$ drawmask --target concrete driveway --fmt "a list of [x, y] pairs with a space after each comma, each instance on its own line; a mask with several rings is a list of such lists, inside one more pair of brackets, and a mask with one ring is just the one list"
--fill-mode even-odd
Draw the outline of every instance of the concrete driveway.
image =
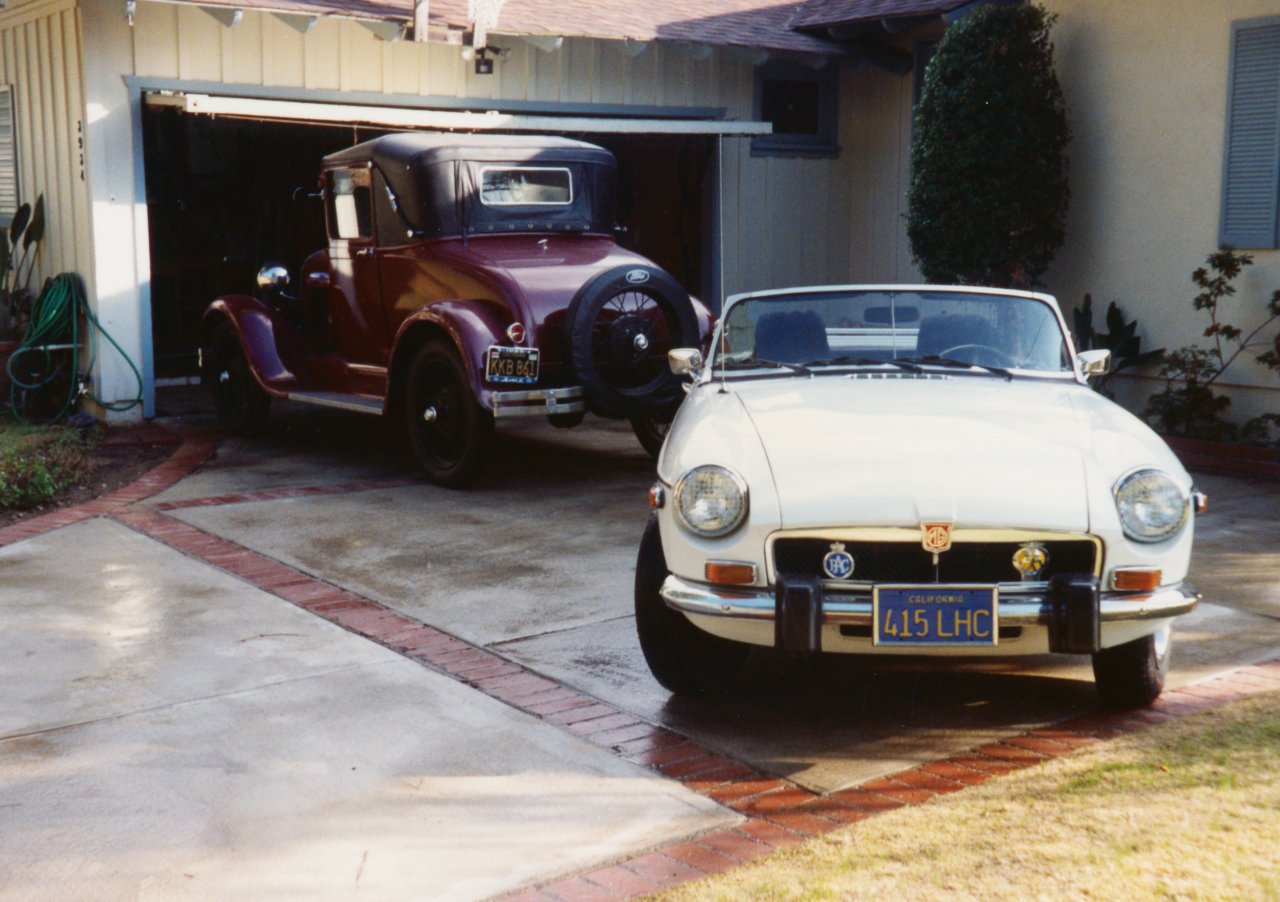
[[[740, 701], [675, 701], [650, 678], [634, 638], [630, 585], [653, 467], [625, 426], [597, 420], [568, 432], [530, 421], [504, 431], [488, 478], [465, 493], [418, 482], [406, 461], [389, 451], [376, 420], [281, 404], [259, 439], [223, 441], [203, 467], [145, 502], [146, 513], [81, 522], [0, 548], [0, 669], [6, 688], [0, 721], [0, 899], [230, 897], [484, 898], [741, 823], [742, 814], [649, 769], [670, 735], [687, 737], [722, 762], [818, 795], [848, 792], [873, 780], [1090, 712], [1096, 706], [1087, 658], [985, 663], [946, 671], [918, 662], [823, 661], [820, 673], [763, 659]], [[1280, 488], [1206, 476], [1213, 508], [1201, 522], [1193, 578], [1206, 600], [1176, 631], [1172, 686], [1280, 655], [1280, 555], [1269, 540], [1280, 518]], [[392, 634], [412, 621], [440, 630], [454, 662], [484, 651], [464, 683], [421, 665]], [[367, 601], [396, 616], [382, 646], [341, 618], [315, 616]], [[535, 679], [541, 707], [510, 706], [480, 686]], [[196, 404], [166, 422], [184, 431], [211, 425]], [[299, 599], [318, 586], [338, 599], [306, 608], [287, 600], [292, 585]], [[261, 576], [278, 566], [281, 591]], [[239, 551], [250, 563], [219, 569]], [[595, 706], [596, 721], [574, 719]], [[600, 724], [594, 740], [580, 724]]]

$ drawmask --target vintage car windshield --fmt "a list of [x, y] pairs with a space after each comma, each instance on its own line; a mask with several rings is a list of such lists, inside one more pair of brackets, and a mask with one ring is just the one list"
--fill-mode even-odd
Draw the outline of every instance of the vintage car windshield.
[[739, 372], [778, 369], [807, 371], [856, 367], [917, 370], [939, 367], [1000, 373], [1071, 374], [1073, 365], [1055, 310], [1041, 299], [1012, 295], [956, 291], [835, 290], [745, 297], [728, 307], [712, 363], [717, 372]]

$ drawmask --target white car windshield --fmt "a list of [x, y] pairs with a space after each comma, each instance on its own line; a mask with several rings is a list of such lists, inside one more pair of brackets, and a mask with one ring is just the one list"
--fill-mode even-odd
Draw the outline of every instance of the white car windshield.
[[769, 368], [808, 371], [824, 368], [877, 367], [915, 370], [938, 367], [981, 370], [1007, 376], [1012, 372], [1072, 373], [1071, 357], [1054, 307], [1034, 297], [979, 292], [981, 291], [873, 290], [828, 290], [747, 297], [729, 305], [712, 364], [721, 371]]

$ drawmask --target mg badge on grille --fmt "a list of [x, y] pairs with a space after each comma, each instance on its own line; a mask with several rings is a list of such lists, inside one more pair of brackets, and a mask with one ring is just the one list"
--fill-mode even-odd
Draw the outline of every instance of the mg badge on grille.
[[922, 543], [924, 550], [936, 554], [948, 551], [951, 547], [951, 539], [952, 523], [926, 523], [921, 523], [922, 533]]
[[829, 553], [824, 556], [822, 564], [824, 573], [832, 579], [848, 579], [853, 573], [855, 564], [852, 556], [845, 551], [845, 544], [838, 542], [833, 542]]
[[938, 566], [940, 554], [947, 551], [951, 548], [951, 535], [953, 524], [948, 522], [925, 522], [921, 524], [922, 534], [922, 545], [925, 551], [932, 553], [934, 566]]

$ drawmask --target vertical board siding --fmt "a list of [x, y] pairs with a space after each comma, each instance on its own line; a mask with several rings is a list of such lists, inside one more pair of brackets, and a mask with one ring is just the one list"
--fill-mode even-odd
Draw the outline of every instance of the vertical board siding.
[[29, 285], [37, 288], [45, 278], [64, 272], [76, 272], [88, 278], [93, 263], [88, 240], [88, 204], [84, 194], [79, 141], [82, 105], [79, 30], [75, 10], [68, 4], [51, 4], [28, 18], [0, 19], [0, 83], [9, 84], [17, 158], [17, 202], [33, 203], [43, 195], [47, 226]]
[[223, 59], [222, 26], [208, 13], [199, 7], [186, 5], [175, 5], [176, 51], [177, 77], [188, 80], [218, 80], [223, 72]]
[[1277, 208], [1280, 201], [1280, 22], [1252, 27], [1238, 26], [1234, 33], [1224, 173], [1221, 243], [1245, 248], [1277, 248]]

